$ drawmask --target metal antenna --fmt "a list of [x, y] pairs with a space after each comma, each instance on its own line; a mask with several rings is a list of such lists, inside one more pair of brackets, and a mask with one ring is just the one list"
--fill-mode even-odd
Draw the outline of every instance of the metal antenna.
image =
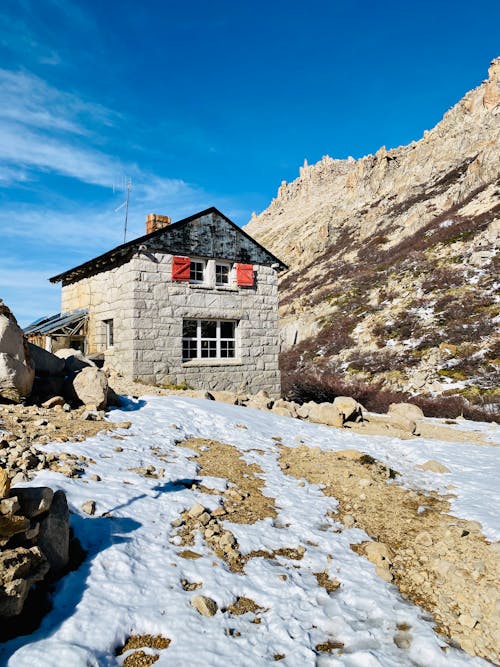
[[132, 188], [132, 184], [131, 179], [128, 179], [127, 186], [126, 184], [127, 194], [126, 201], [116, 208], [114, 212], [117, 212], [125, 206], [125, 216], [124, 233], [124, 237], [123, 241], [125, 244], [126, 239], [128, 219], [129, 201], [130, 196], [130, 192]]

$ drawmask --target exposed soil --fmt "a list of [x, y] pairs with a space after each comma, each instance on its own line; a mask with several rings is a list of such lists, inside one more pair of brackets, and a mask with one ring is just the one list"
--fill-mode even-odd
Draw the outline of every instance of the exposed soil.
[[478, 524], [456, 518], [449, 514], [449, 502], [441, 496], [406, 489], [390, 481], [392, 471], [359, 451], [357, 457], [352, 449], [344, 456], [342, 452], [326, 452], [302, 446], [294, 449], [281, 447], [280, 464], [284, 473], [324, 486], [323, 493], [336, 498], [339, 503], [337, 519], [347, 525], [362, 528], [379, 546], [374, 549], [366, 543], [352, 547], [374, 562], [380, 575], [396, 584], [403, 595], [432, 613], [438, 624], [437, 630], [468, 652], [497, 662], [500, 656], [498, 652], [500, 629], [496, 607], [499, 601], [498, 583], [500, 574], [498, 554], [482, 535]]
[[[123, 646], [116, 649], [115, 655], [122, 655], [128, 651], [135, 649], [149, 648], [158, 651], [167, 649], [171, 642], [170, 639], [159, 636], [154, 636], [148, 634], [144, 635], [133, 635], [128, 638]], [[123, 667], [148, 667], [158, 661], [159, 655], [145, 653], [143, 650], [137, 650], [125, 658], [123, 663]]]

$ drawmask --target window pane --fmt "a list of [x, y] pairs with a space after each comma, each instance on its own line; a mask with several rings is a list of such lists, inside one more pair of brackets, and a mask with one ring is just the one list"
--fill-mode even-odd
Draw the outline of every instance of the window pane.
[[195, 338], [197, 334], [197, 324], [196, 320], [184, 320], [183, 325], [183, 337], [186, 338], [191, 338], [191, 337]]
[[201, 354], [202, 358], [216, 358], [216, 341], [212, 341], [202, 340], [201, 343]]
[[190, 280], [199, 282], [203, 282], [204, 278], [204, 262], [191, 261], [190, 266]]
[[232, 341], [221, 341], [221, 357], [224, 358], [232, 358], [235, 356], [234, 351], [234, 342]]
[[217, 326], [216, 321], [201, 321], [201, 335], [202, 339], [205, 338], [216, 338]]
[[234, 322], [226, 322], [222, 321], [220, 326], [221, 334], [221, 338], [234, 338]]
[[216, 264], [216, 285], [224, 285], [228, 284], [229, 280], [229, 265], [224, 265]]
[[196, 341], [184, 340], [183, 343], [183, 359], [186, 360], [193, 359], [197, 357], [197, 352]]

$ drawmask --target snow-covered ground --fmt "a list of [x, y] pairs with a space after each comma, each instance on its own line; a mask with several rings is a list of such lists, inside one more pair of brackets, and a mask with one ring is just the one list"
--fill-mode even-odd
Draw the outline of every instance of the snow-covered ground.
[[[34, 634], [0, 645], [0, 664], [10, 667], [109, 667], [123, 664], [124, 656], [115, 657], [114, 650], [131, 634], [160, 634], [173, 640], [154, 665], [216, 666], [229, 664], [252, 667], [274, 664], [274, 655], [285, 655], [279, 664], [298, 667], [317, 666], [376, 667], [489, 665], [447, 645], [435, 632], [427, 614], [401, 597], [396, 587], [378, 577], [371, 562], [353, 552], [349, 545], [367, 538], [360, 529], [340, 529], [325, 513], [335, 508], [336, 500], [322, 495], [320, 488], [283, 474], [277, 462], [278, 452], [273, 436], [280, 436], [287, 447], [303, 443], [326, 450], [361, 449], [401, 472], [400, 483], [451, 492], [444, 487], [453, 484], [452, 512], [462, 517], [479, 521], [488, 539], [500, 539], [498, 457], [498, 447], [358, 435], [265, 412], [197, 399], [173, 397], [144, 397], [110, 413], [112, 421], [132, 420], [132, 426], [119, 442], [112, 433], [103, 433], [82, 443], [65, 443], [64, 449], [96, 460], [80, 479], [69, 479], [50, 471], [41, 471], [31, 483], [65, 490], [68, 497], [74, 531], [90, 554], [84, 563], [57, 584], [53, 608]], [[279, 516], [250, 525], [230, 525], [243, 553], [253, 549], [307, 546], [302, 560], [252, 558], [242, 573], [231, 572], [200, 538], [194, 549], [205, 557], [193, 561], [180, 557], [171, 522], [196, 502], [215, 509], [219, 498], [175, 482], [197, 478], [210, 488], [224, 489], [223, 480], [197, 476], [193, 451], [175, 444], [189, 437], [209, 438], [237, 446], [248, 463], [256, 462], [264, 470], [265, 494], [275, 498]], [[189, 604], [196, 593], [211, 597], [222, 607], [232, 604], [239, 595], [249, 597], [266, 610], [259, 624], [251, 623], [248, 615], [234, 617], [220, 611], [210, 619], [202, 616]], [[318, 583], [312, 573], [326, 571], [342, 585], [330, 596]], [[166, 468], [161, 479], [144, 478], [128, 469], [151, 466]], [[451, 472], [440, 475], [415, 468], [431, 458], [444, 464]], [[318, 656], [315, 646], [331, 639], [344, 643], [344, 650]], [[393, 639], [403, 623], [411, 637], [409, 648], [399, 648]], [[204, 584], [195, 594], [184, 590], [179, 582], [182, 578]], [[84, 515], [81, 505], [90, 499], [96, 500], [96, 516]], [[161, 462], [151, 448], [159, 448], [169, 461]], [[45, 448], [60, 452], [61, 442]], [[96, 473], [103, 481], [91, 480]]]

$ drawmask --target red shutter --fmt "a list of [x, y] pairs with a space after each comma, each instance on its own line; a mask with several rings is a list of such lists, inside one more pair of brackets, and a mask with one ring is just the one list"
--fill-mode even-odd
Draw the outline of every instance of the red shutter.
[[176, 281], [190, 281], [190, 258], [186, 257], [174, 256], [172, 266], [172, 279]]
[[253, 265], [249, 264], [237, 264], [236, 268], [237, 286], [254, 286], [254, 274]]

